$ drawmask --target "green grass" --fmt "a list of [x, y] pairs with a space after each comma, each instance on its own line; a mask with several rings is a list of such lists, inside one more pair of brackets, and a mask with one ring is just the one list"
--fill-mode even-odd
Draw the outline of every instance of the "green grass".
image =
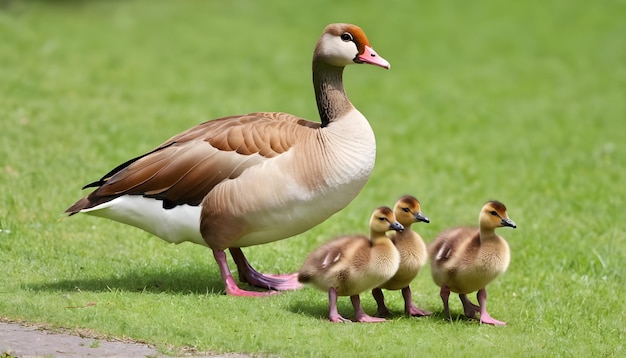
[[[89, 330], [102, 337], [123, 337], [153, 343], [166, 353], [192, 348], [200, 351], [256, 353], [283, 356], [517, 356], [624, 356], [626, 339], [624, 299], [626, 253], [624, 213], [626, 193], [626, 4], [622, 1], [432, 1], [344, 2], [63, 1], [10, 1], [0, 12], [0, 292], [0, 317], [74, 330]], [[345, 79], [351, 100], [370, 120], [379, 140], [376, 169], [364, 191], [345, 209], [321, 225], [290, 240], [246, 249], [252, 263], [262, 271], [289, 272], [296, 270], [308, 252], [328, 238], [343, 233], [364, 231], [372, 208], [392, 204], [401, 193], [416, 194], [432, 223], [415, 227], [428, 242], [446, 227], [475, 223], [480, 206], [489, 199], [503, 200], [518, 228], [499, 230], [512, 247], [512, 262], [507, 273], [488, 286], [490, 314], [510, 324], [504, 328], [484, 326], [460, 319], [447, 323], [440, 314], [442, 306], [427, 267], [412, 284], [418, 305], [436, 312], [431, 318], [411, 319], [399, 316], [384, 324], [328, 324], [326, 294], [310, 288], [262, 299], [226, 297], [210, 250], [189, 244], [173, 246], [134, 228], [86, 215], [65, 219], [61, 212], [83, 194], [79, 188], [127, 159], [151, 149], [175, 133], [214, 117], [260, 110], [279, 110], [317, 119], [310, 81], [310, 58], [314, 42], [327, 22], [355, 22], [365, 29], [376, 51], [392, 63], [391, 71], [365, 66], [347, 68]], [[403, 310], [400, 293], [387, 293], [390, 307], [399, 314]], [[340, 301], [340, 312], [351, 317], [352, 307], [345, 298]], [[372, 297], [362, 295], [365, 311], [376, 310]], [[453, 315], [463, 312], [457, 298], [450, 299]]]

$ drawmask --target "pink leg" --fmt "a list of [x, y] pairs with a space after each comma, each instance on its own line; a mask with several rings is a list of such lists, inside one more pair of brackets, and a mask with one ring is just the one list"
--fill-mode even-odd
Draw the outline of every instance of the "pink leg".
[[355, 313], [355, 322], [366, 322], [370, 323], [377, 322], [382, 322], [387, 321], [383, 318], [372, 317], [368, 315], [364, 312], [360, 303], [360, 295], [349, 296], [353, 305]]
[[411, 290], [409, 286], [402, 288], [402, 294], [404, 299], [405, 305], [405, 314], [412, 316], [428, 316], [432, 314], [431, 312], [421, 309], [416, 306], [412, 300], [412, 294]]
[[374, 288], [373, 290], [372, 288], [372, 295], [376, 301], [378, 306], [376, 314], [377, 317], [387, 317], [391, 315], [390, 311], [385, 304], [384, 299], [384, 295], [382, 289], [378, 288]]
[[343, 317], [338, 313], [337, 306], [337, 294], [336, 290], [332, 287], [330, 288], [329, 289], [329, 320], [332, 322], [340, 322], [344, 323], [347, 322], [351, 322], [351, 321]]
[[464, 308], [464, 312], [465, 316], [471, 319], [475, 318], [476, 313], [480, 313], [480, 307], [472, 303], [469, 299], [466, 294], [459, 294], [459, 297], [462, 303]]
[[488, 313], [486, 309], [486, 305], [487, 295], [486, 290], [487, 289], [483, 288], [478, 291], [477, 296], [480, 308], [480, 322], [485, 324], [498, 325], [506, 325], [506, 322], [499, 321], [491, 317]]
[[275, 291], [261, 292], [247, 291], [239, 288], [233, 278], [228, 266], [226, 255], [225, 251], [221, 250], [213, 250], [214, 257], [218, 264], [223, 283], [224, 283], [226, 292], [227, 295], [236, 296], [254, 296], [254, 297], [271, 295], [277, 292]]
[[448, 300], [449, 301], [450, 290], [445, 284], [441, 286], [440, 292], [440, 296], [442, 300], [444, 307], [444, 313], [451, 321], [452, 319], [450, 313]]
[[295, 290], [301, 288], [302, 286], [297, 279], [297, 273], [281, 275], [262, 274], [255, 270], [249, 263], [240, 248], [230, 248], [229, 250], [238, 268], [240, 282], [246, 282], [251, 285], [267, 289], [277, 290], [281, 291], [286, 290]]

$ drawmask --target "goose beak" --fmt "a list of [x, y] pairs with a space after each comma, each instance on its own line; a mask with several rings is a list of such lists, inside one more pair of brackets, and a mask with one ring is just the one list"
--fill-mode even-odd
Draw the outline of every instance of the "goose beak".
[[419, 221], [423, 222], [428, 223], [430, 222], [429, 218], [425, 216], [420, 212], [418, 212], [415, 216], [416, 220]]
[[390, 225], [390, 230], [394, 230], [400, 232], [402, 232], [404, 230], [404, 226], [398, 222], [395, 222]]
[[374, 49], [366, 45], [363, 53], [357, 56], [354, 60], [354, 62], [359, 63], [365, 63], [375, 65], [386, 69], [390, 69], [390, 63], [375, 52]]
[[509, 227], [516, 228], [516, 224], [511, 220], [507, 218], [503, 218], [501, 222], [501, 225], [504, 227]]

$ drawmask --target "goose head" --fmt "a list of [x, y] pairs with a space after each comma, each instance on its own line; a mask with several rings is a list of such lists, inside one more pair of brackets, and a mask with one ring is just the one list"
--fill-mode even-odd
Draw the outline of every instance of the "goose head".
[[393, 212], [389, 207], [380, 207], [373, 212], [370, 221], [370, 229], [372, 233], [384, 233], [387, 231], [392, 230], [401, 232], [404, 230], [404, 226], [397, 221]]
[[316, 45], [314, 55], [314, 61], [322, 61], [330, 65], [338, 67], [343, 67], [352, 64], [358, 64], [365, 63], [389, 69], [390, 65], [388, 61], [378, 55], [371, 46], [363, 30], [359, 27], [351, 24], [338, 23], [328, 25], [324, 30], [322, 35]]
[[429, 218], [423, 215], [421, 211], [420, 203], [418, 199], [412, 196], [408, 195], [404, 195], [397, 201], [394, 207], [394, 213], [396, 218], [402, 225], [407, 226], [415, 222], [423, 222], [428, 223], [430, 222]]
[[507, 210], [504, 204], [496, 200], [494, 200], [486, 203], [483, 207], [480, 214], [479, 219], [479, 223], [481, 228], [492, 230], [501, 227], [509, 227], [516, 228], [516, 225], [508, 216]]

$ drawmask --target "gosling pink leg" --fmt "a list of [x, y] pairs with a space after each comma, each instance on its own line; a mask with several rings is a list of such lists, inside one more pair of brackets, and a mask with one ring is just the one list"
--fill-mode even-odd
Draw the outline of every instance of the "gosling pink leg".
[[372, 295], [376, 301], [378, 306], [376, 314], [377, 317], [387, 317], [391, 315], [390, 311], [385, 304], [384, 299], [384, 295], [382, 289], [378, 288], [374, 288], [373, 290], [372, 288]]
[[370, 316], [365, 313], [362, 308], [360, 301], [360, 295], [354, 295], [350, 297], [351, 301], [354, 308], [355, 314], [355, 322], [365, 322], [369, 323], [378, 322], [382, 322], [387, 321], [383, 318], [379, 318]]
[[405, 313], [408, 315], [418, 317], [424, 316], [428, 316], [432, 314], [431, 312], [418, 308], [414, 303], [412, 299], [412, 294], [411, 290], [409, 286], [402, 288], [402, 294], [404, 299], [405, 305]]
[[487, 289], [483, 288], [478, 291], [477, 296], [480, 308], [480, 322], [485, 324], [498, 325], [506, 325], [507, 323], [495, 319], [490, 316], [487, 311], [486, 307], [487, 295], [486, 290]]
[[465, 316], [471, 319], [475, 318], [476, 313], [480, 313], [480, 307], [472, 303], [469, 299], [466, 294], [459, 294], [459, 297], [462, 303], [464, 308], [464, 312]]
[[453, 319], [452, 318], [450, 314], [449, 305], [448, 300], [449, 302], [450, 289], [444, 283], [441, 287], [440, 292], [440, 296], [442, 300], [444, 307], [444, 314], [451, 320]]
[[251, 285], [267, 289], [282, 291], [287, 290], [295, 290], [301, 288], [302, 284], [297, 281], [297, 273], [280, 275], [262, 274], [255, 270], [249, 263], [240, 248], [230, 248], [229, 250], [238, 268], [240, 282], [246, 282]]
[[351, 322], [351, 321], [343, 317], [338, 313], [337, 304], [337, 294], [336, 290], [332, 287], [330, 288], [329, 289], [329, 320], [332, 322], [339, 322], [344, 323]]
[[276, 291], [261, 292], [247, 291], [239, 288], [236, 283], [229, 269], [226, 257], [225, 251], [221, 250], [213, 250], [213, 254], [218, 264], [222, 280], [225, 286], [226, 294], [233, 296], [248, 296], [252, 297], [267, 296], [276, 293]]

